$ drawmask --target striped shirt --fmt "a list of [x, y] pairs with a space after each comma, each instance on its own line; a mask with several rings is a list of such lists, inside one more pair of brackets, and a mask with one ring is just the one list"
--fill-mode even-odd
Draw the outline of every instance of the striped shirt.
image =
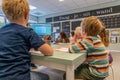
[[108, 60], [108, 54], [106, 49], [104, 45], [101, 41], [100, 37], [98, 36], [92, 36], [94, 37], [88, 36], [90, 37], [85, 38], [81, 41], [73, 45], [70, 45], [69, 52], [72, 53], [76, 53], [80, 52], [85, 51], [87, 52], [87, 56], [86, 59], [87, 57], [86, 61], [90, 67], [89, 68], [92, 74], [100, 77], [104, 77], [108, 76], [109, 63]]

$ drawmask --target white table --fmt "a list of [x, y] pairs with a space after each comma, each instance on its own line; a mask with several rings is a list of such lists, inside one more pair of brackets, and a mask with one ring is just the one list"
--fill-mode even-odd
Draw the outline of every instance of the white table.
[[48, 67], [60, 70], [66, 71], [66, 80], [74, 80], [74, 71], [82, 62], [83, 64], [84, 59], [85, 61], [86, 53], [82, 53], [72, 54], [64, 52], [56, 51], [55, 51], [53, 56], [43, 56], [36, 54], [35, 55], [33, 51], [32, 54], [32, 63], [39, 64], [37, 65], [42, 65]]

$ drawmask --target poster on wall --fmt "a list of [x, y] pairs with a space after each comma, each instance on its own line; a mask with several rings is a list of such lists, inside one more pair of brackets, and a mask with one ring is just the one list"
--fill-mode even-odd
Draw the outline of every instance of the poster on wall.
[[111, 36], [110, 39], [110, 43], [115, 44], [117, 43], [117, 37], [115, 36]]
[[65, 21], [67, 22], [62, 22], [62, 32], [63, 30], [66, 34], [68, 38], [70, 35], [70, 21]]
[[53, 29], [53, 32], [57, 32], [58, 34], [60, 31], [60, 25], [61, 27], [60, 22], [57, 23], [53, 23], [53, 27], [52, 25]]
[[72, 22], [72, 26], [71, 26], [73, 31], [74, 31], [76, 27], [80, 26], [81, 21], [74, 21]]
[[53, 29], [52, 35], [53, 37], [53, 41], [55, 41], [58, 36], [60, 32], [61, 28], [60, 29], [61, 25], [59, 21], [58, 23], [53, 23], [53, 27], [52, 25]]
[[112, 29], [114, 30], [109, 30], [110, 38], [110, 43], [120, 43], [120, 29]]
[[53, 33], [58, 32], [59, 34], [60, 27], [53, 27]]
[[119, 36], [120, 34], [120, 30], [111, 30], [111, 34], [110, 32], [111, 36]]

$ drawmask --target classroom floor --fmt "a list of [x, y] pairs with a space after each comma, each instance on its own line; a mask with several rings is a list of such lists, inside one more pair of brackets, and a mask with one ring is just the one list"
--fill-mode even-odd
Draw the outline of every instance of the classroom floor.
[[[113, 59], [113, 65], [112, 63], [113, 73], [111, 67], [110, 69], [110, 75], [106, 80], [120, 80], [120, 53], [112, 53]], [[113, 76], [113, 74], [114, 74], [114, 75]], [[115, 79], [113, 79], [113, 78], [114, 78]]]

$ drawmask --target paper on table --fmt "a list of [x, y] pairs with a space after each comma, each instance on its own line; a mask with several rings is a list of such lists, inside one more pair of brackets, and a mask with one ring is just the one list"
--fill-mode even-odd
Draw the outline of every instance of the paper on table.
[[55, 49], [55, 50], [63, 52], [68, 52], [68, 48], [64, 47], [60, 47], [62, 48]]
[[39, 51], [30, 51], [30, 53], [32, 53], [36, 55], [44, 56], [44, 54], [43, 54]]

